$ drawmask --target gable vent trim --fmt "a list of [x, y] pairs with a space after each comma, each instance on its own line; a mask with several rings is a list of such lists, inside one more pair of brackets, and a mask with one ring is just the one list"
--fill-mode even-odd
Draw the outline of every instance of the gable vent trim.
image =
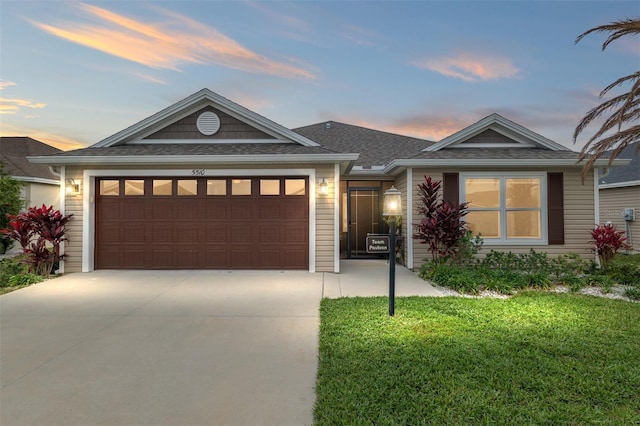
[[201, 134], [208, 136], [215, 134], [219, 130], [220, 126], [220, 119], [215, 113], [210, 111], [206, 111], [199, 115], [196, 125], [197, 125], [197, 128]]

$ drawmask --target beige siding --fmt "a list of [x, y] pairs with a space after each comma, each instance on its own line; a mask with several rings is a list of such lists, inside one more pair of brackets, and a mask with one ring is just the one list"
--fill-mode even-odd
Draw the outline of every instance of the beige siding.
[[[635, 251], [640, 251], [640, 185], [615, 188], [600, 189], [599, 193], [600, 199], [600, 223], [613, 222], [618, 230], [625, 231], [625, 236], [630, 237], [631, 243]], [[636, 220], [628, 223], [624, 220], [622, 215], [624, 208], [635, 208]]]
[[39, 207], [43, 205], [52, 206], [56, 209], [60, 208], [60, 185], [54, 185], [38, 183], [27, 183], [25, 190], [25, 200], [27, 207]]
[[[544, 172], [564, 172], [564, 198], [565, 214], [564, 218], [565, 234], [565, 245], [484, 245], [480, 255], [490, 250], [511, 251], [515, 253], [526, 253], [532, 248], [537, 251], [544, 251], [553, 256], [569, 253], [576, 253], [587, 259], [592, 259], [593, 256], [590, 251], [590, 231], [593, 227], [595, 218], [594, 209], [593, 178], [591, 173], [582, 185], [580, 174], [580, 169], [572, 169], [568, 171], [560, 169], [544, 170]], [[420, 219], [416, 209], [418, 201], [417, 184], [424, 181], [424, 176], [429, 176], [440, 181], [444, 172], [453, 172], [480, 171], [469, 169], [462, 170], [440, 169], [414, 169], [413, 173], [414, 215], [414, 223], [418, 223]], [[425, 259], [431, 258], [425, 246], [415, 239], [414, 244], [414, 269], [418, 269]], [[498, 169], [495, 173], [504, 173], [523, 170], [514, 170]]]
[[[316, 182], [310, 182], [311, 185], [316, 185], [316, 272], [334, 272], [334, 250], [335, 234], [334, 223], [335, 201], [335, 190], [334, 169], [334, 165], [316, 166]], [[326, 195], [320, 195], [317, 181], [321, 178], [327, 178], [329, 185], [329, 193]]]
[[[316, 168], [316, 177], [315, 182], [310, 180], [309, 185], [315, 185], [316, 191], [316, 272], [334, 272], [334, 240], [335, 236], [333, 223], [334, 219], [334, 165], [313, 165], [301, 164], [299, 168]], [[72, 178], [81, 183], [81, 194], [72, 196], [67, 194], [65, 200], [66, 205], [65, 212], [75, 214], [68, 226], [69, 241], [65, 244], [65, 252], [68, 256], [65, 262], [65, 272], [78, 272], [82, 270], [82, 239], [83, 203], [83, 194], [86, 189], [83, 181], [83, 168], [66, 166], [66, 178]], [[322, 177], [328, 178], [329, 186], [329, 194], [325, 196], [319, 194], [317, 180]], [[254, 168], [265, 169], [281, 169], [285, 170], [291, 166], [274, 164], [254, 166]], [[135, 176], [138, 170], [159, 168], [153, 165], [137, 167], [131, 171], [131, 176]], [[230, 169], [249, 168], [244, 166], [226, 166], [220, 167], [216, 166], [216, 169]], [[212, 169], [207, 164], [188, 167], [188, 170], [201, 168], [206, 169]], [[91, 167], [92, 170], [103, 169], [117, 169], [114, 167]], [[94, 236], [87, 236], [92, 240]]]
[[[82, 223], [84, 214], [83, 209], [83, 194], [85, 189], [83, 182], [80, 187], [80, 195], [72, 195], [65, 193], [65, 214], [72, 213], [74, 216], [67, 225], [68, 240], [65, 244], [65, 272], [80, 272], [82, 269]], [[83, 173], [81, 169], [68, 167], [66, 169], [66, 179], [72, 178], [77, 182], [82, 182]]]

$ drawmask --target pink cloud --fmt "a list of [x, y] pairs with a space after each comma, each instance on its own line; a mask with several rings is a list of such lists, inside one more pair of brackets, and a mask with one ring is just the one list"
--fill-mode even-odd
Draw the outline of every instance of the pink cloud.
[[429, 59], [422, 59], [412, 62], [416, 67], [433, 71], [449, 77], [456, 78], [469, 82], [494, 80], [508, 78], [518, 78], [522, 71], [514, 65], [511, 60], [507, 58], [483, 54], [469, 53], [459, 53], [453, 56], [445, 56]]
[[77, 7], [89, 17], [98, 19], [98, 24], [67, 23], [56, 26], [32, 21], [32, 24], [44, 31], [61, 38], [115, 56], [154, 68], [179, 71], [184, 64], [215, 64], [252, 73], [273, 75], [286, 78], [307, 79], [316, 79], [315, 73], [311, 69], [266, 57], [249, 49], [215, 29], [190, 18], [161, 8], [155, 9], [162, 15], [169, 19], [165, 22], [153, 23], [132, 19], [99, 7], [78, 2]]

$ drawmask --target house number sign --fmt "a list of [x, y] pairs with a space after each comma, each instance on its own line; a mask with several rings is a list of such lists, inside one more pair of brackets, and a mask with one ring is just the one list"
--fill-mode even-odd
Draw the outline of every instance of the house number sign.
[[191, 175], [196, 176], [204, 176], [205, 174], [205, 169], [192, 169], [191, 174]]

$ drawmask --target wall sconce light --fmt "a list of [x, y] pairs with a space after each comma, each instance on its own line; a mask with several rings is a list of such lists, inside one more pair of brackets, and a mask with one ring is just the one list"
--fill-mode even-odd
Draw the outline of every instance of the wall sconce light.
[[318, 180], [319, 186], [319, 191], [321, 195], [328, 195], [329, 191], [328, 180], [327, 178], [321, 178]]
[[80, 193], [80, 183], [76, 182], [75, 179], [72, 178], [68, 179], [67, 178], [66, 189], [67, 194], [72, 195], [76, 195]]

